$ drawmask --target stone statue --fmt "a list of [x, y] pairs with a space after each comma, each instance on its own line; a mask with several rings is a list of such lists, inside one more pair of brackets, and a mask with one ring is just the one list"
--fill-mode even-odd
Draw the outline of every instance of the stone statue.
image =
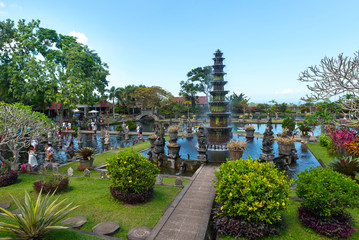
[[109, 133], [106, 129], [105, 134], [104, 143], [105, 145], [109, 145], [110, 141], [110, 138]]
[[202, 127], [199, 127], [198, 133], [197, 134], [198, 148], [201, 149], [206, 149], [207, 147], [207, 137], [205, 131], [206, 130]]
[[74, 170], [70, 167], [69, 167], [67, 171], [67, 175], [70, 177], [74, 176], [73, 175]]

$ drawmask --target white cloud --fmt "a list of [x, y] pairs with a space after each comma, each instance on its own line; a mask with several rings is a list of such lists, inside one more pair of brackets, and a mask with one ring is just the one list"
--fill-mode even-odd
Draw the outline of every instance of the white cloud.
[[5, 3], [1, 2], [0, 3], [0, 7], [4, 8], [6, 6]]
[[276, 96], [277, 95], [290, 94], [295, 93], [299, 93], [303, 91], [301, 90], [286, 89], [279, 91], [275, 91]]
[[0, 16], [6, 16], [8, 13], [4, 11], [0, 11]]
[[16, 8], [21, 9], [23, 8], [19, 5], [15, 4], [10, 4], [9, 6], [13, 8]]
[[77, 41], [78, 42], [84, 44], [86, 44], [88, 39], [84, 33], [77, 32], [73, 30], [74, 31], [71, 31], [69, 35], [75, 37], [76, 37]]

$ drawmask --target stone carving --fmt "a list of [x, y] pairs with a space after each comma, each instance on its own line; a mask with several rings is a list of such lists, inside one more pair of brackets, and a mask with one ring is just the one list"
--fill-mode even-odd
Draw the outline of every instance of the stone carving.
[[158, 185], [162, 185], [163, 183], [163, 181], [162, 176], [158, 175], [156, 176], [156, 180], [155, 184]]
[[207, 137], [205, 131], [206, 130], [202, 127], [199, 127], [198, 133], [197, 134], [198, 148], [201, 149], [206, 149], [207, 147]]
[[200, 126], [197, 135], [198, 148], [197, 151], [198, 151], [197, 160], [206, 161], [207, 161], [207, 153], [206, 155], [207, 149], [207, 136], [204, 127]]
[[59, 166], [54, 166], [53, 169], [53, 174], [59, 174], [59, 171], [57, 170], [59, 170], [58, 167]]
[[75, 174], [73, 174], [74, 171], [70, 166], [67, 171], [67, 175], [70, 177], [71, 177]]
[[110, 136], [108, 130], [106, 130], [105, 133], [104, 143], [105, 145], [109, 145], [110, 143]]
[[267, 126], [263, 135], [263, 141], [262, 145], [263, 147], [261, 148], [262, 152], [259, 157], [261, 160], [268, 161], [272, 162], [274, 158], [274, 153], [272, 153], [273, 148], [272, 147], [274, 137], [273, 135], [271, 118], [269, 116], [269, 119], [267, 123]]
[[84, 171], [84, 176], [86, 177], [90, 177], [90, 170], [86, 168]]
[[183, 187], [183, 182], [181, 177], [177, 177], [175, 180], [175, 186], [182, 187]]

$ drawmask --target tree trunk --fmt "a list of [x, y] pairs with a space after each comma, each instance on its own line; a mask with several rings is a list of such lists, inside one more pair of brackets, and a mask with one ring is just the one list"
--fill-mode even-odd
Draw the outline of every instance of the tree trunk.
[[115, 110], [114, 97], [113, 100], [113, 117], [115, 117]]

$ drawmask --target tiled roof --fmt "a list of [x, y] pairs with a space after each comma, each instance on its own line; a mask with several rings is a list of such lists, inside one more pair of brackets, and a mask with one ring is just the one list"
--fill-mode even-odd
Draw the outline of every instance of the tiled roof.
[[[198, 96], [196, 102], [196, 104], [201, 105], [205, 105], [209, 102], [207, 102], [207, 97], [205, 96]], [[178, 102], [184, 103], [186, 101], [185, 97], [174, 97], [174, 99], [177, 103]]]

